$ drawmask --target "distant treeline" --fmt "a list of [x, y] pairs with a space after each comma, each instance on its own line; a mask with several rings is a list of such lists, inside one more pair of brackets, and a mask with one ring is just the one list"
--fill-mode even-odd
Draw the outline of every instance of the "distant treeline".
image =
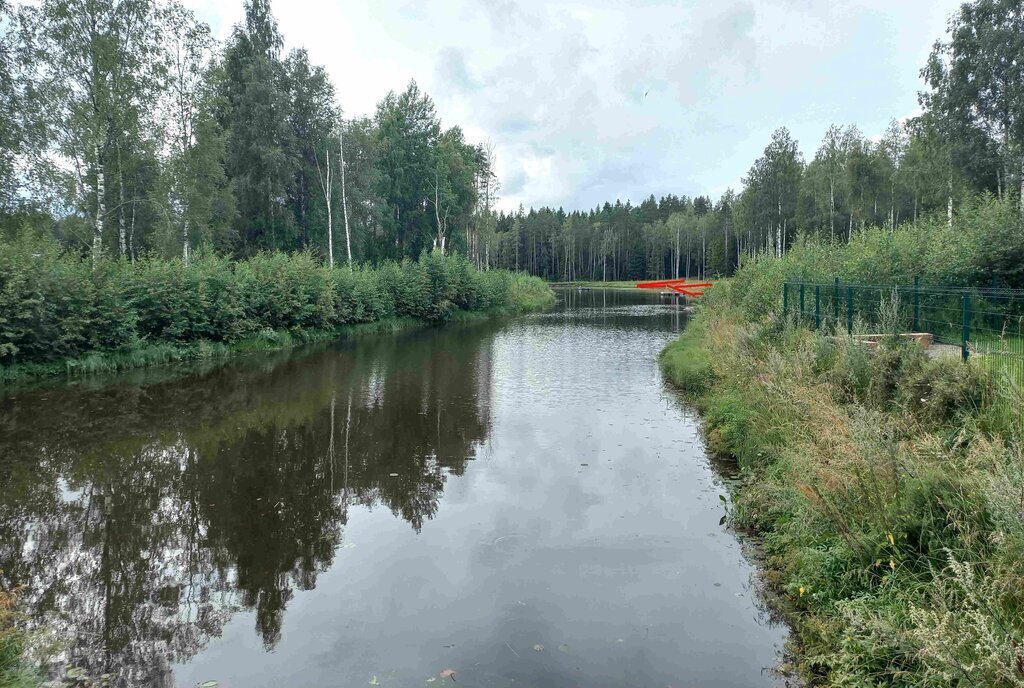
[[430, 98], [411, 82], [404, 91], [387, 93], [371, 118], [344, 119], [328, 74], [299, 49], [282, 56], [283, 41], [267, 0], [244, 0], [245, 18], [222, 45], [211, 39], [209, 28], [174, 0], [44, 0], [14, 5], [0, 0], [0, 232], [14, 237], [29, 228], [49, 234], [77, 253], [136, 259], [149, 251], [166, 258], [204, 248], [242, 259], [266, 250], [309, 251], [325, 262], [401, 260], [435, 247], [468, 255], [476, 267], [518, 269], [551, 279], [638, 279], [647, 277], [726, 275], [757, 254], [783, 255], [801, 236], [845, 243], [868, 227], [917, 224], [924, 215], [938, 214], [951, 224], [966, 202], [979, 194], [1018, 200], [1024, 181], [1024, 15], [1018, 0], [973, 0], [954, 14], [946, 40], [938, 42], [923, 70], [922, 114], [902, 123], [894, 121], [880, 138], [866, 137], [855, 127], [832, 126], [808, 162], [786, 128], [780, 128], [743, 179], [743, 187], [720, 196], [651, 196], [637, 205], [616, 201], [585, 212], [548, 208], [499, 214], [494, 209], [498, 188], [490, 146], [468, 143], [459, 127], [443, 128]]
[[[1024, 180], [1024, 12], [1018, 0], [977, 0], [964, 4], [952, 18], [948, 39], [937, 43], [922, 73], [926, 89], [919, 95], [923, 113], [903, 123], [894, 120], [880, 138], [865, 137], [855, 126], [829, 128], [809, 163], [785, 127], [776, 130], [764, 152], [750, 167], [739, 192], [727, 191], [716, 201], [706, 196], [651, 196], [638, 205], [616, 201], [582, 213], [544, 208], [499, 215], [492, 254], [501, 267], [521, 268], [553, 280], [612, 280], [731, 274], [741, 262], [763, 253], [781, 256], [801, 237], [846, 243], [871, 226], [919, 225], [924, 214], [939, 215], [951, 225], [962, 209], [979, 207], [970, 200], [980, 194], [1020, 201]], [[1024, 246], [1024, 232], [1007, 232], [1003, 239]]]

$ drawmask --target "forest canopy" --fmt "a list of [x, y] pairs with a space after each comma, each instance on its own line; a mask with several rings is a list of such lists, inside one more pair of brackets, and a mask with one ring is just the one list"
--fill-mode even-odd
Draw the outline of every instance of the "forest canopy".
[[489, 211], [495, 182], [488, 147], [470, 144], [458, 127], [443, 127], [430, 98], [413, 82], [384, 96], [372, 117], [345, 119], [329, 75], [302, 48], [282, 53], [283, 41], [268, 0], [246, 0], [245, 18], [221, 45], [212, 38], [210, 28], [174, 0], [44, 0], [37, 4], [12, 5], [0, 0], [0, 97], [5, 115], [0, 122], [0, 214], [6, 236], [32, 230], [51, 234], [72, 250], [133, 260], [146, 252], [185, 259], [200, 246], [242, 258], [266, 250], [312, 250], [327, 259], [375, 261], [419, 255], [424, 249], [451, 247], [465, 252], [475, 226]]
[[590, 210], [541, 207], [499, 213], [494, 151], [488, 142], [469, 142], [460, 127], [443, 124], [431, 99], [414, 81], [385, 95], [370, 116], [347, 118], [327, 72], [301, 48], [286, 52], [268, 0], [244, 0], [245, 17], [222, 44], [213, 39], [209, 27], [175, 0], [50, 0], [17, 4], [0, 2], [0, 231], [9, 238], [26, 233], [46, 235], [84, 256], [135, 259], [144, 254], [187, 259], [200, 248], [243, 259], [262, 251], [310, 251], [325, 261], [381, 263], [436, 249], [466, 254], [476, 266], [524, 270], [554, 280], [604, 280], [727, 275], [755, 255], [781, 255], [799, 240], [847, 242], [870, 226], [918, 225], [926, 215], [943, 215], [949, 224], [978, 194], [1020, 202], [1024, 171], [1024, 11], [1015, 0], [979, 0], [961, 5], [921, 71], [920, 114], [868, 136], [853, 125], [831, 125], [814, 152], [805, 152], [786, 127], [779, 127], [742, 179], [742, 187], [715, 198], [699, 194], [610, 201]]

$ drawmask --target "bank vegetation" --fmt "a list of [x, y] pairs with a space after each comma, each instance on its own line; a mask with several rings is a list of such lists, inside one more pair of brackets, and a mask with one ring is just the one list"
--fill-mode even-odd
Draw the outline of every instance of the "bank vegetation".
[[317, 339], [334, 338], [359, 329], [393, 327], [410, 323], [437, 324], [473, 313], [504, 314], [542, 308], [555, 300], [552, 291], [538, 278], [502, 270], [477, 270], [465, 255], [426, 251], [419, 259], [350, 268], [327, 266], [312, 253], [263, 252], [241, 261], [210, 253], [197, 253], [188, 261], [147, 256], [135, 260], [113, 259], [99, 262], [41, 238], [25, 238], [0, 245], [0, 381], [42, 375], [71, 375], [226, 355], [240, 350], [280, 348]]
[[[990, 198], [951, 229], [938, 217], [929, 232], [883, 228], [869, 229], [846, 245], [805, 241], [782, 257], [753, 261], [709, 292], [692, 326], [662, 353], [662, 368], [701, 408], [709, 446], [738, 460], [744, 478], [735, 495], [734, 525], [760, 535], [767, 558], [764, 574], [793, 628], [798, 665], [815, 686], [1024, 686], [1024, 456], [1021, 449], [1021, 389], [1000, 371], [952, 356], [931, 357], [917, 344], [892, 335], [873, 349], [856, 339], [866, 326], [857, 322], [853, 332], [810, 329], [781, 314], [781, 284], [787, 278], [863, 280], [867, 277], [905, 284], [911, 275], [942, 276], [964, 283], [981, 280], [994, 233], [1020, 230], [1009, 205]], [[893, 333], [897, 326], [882, 322], [881, 330]]]

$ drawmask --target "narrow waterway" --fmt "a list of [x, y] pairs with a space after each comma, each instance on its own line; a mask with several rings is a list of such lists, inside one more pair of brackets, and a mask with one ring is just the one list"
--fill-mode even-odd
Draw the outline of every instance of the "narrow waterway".
[[681, 309], [651, 293], [594, 290], [561, 293], [554, 311], [522, 318], [365, 338], [320, 349], [241, 358], [203, 370], [158, 369], [73, 386], [37, 388], [0, 397], [0, 581], [25, 585], [24, 600], [34, 622], [65, 642], [64, 663], [92, 676], [111, 675], [113, 685], [242, 688], [354, 686], [440, 686], [454, 679], [463, 686], [710, 687], [769, 686], [786, 630], [771, 623], [751, 586], [752, 567], [722, 520], [722, 477], [705, 455], [694, 416], [660, 377], [656, 354], [686, 323]]

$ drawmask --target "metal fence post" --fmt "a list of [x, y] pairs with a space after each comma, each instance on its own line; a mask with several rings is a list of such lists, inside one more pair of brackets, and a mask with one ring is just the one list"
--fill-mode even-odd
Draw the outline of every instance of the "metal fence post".
[[969, 293], [964, 292], [962, 296], [962, 359], [967, 362], [969, 355], [970, 325], [971, 298]]
[[800, 305], [800, 320], [802, 321], [805, 310], [805, 286], [803, 282], [801, 282], [800, 287], [799, 297]]
[[920, 311], [921, 307], [920, 300], [921, 293], [920, 280], [920, 276], [915, 276], [914, 281], [914, 292], [913, 331], [916, 333], [921, 331], [920, 320]]
[[853, 302], [853, 287], [848, 285], [847, 290], [847, 328], [848, 334], [852, 335], [853, 323], [853, 311], [854, 307]]
[[820, 329], [821, 320], [820, 301], [820, 285], [815, 285], [815, 328]]
[[840, 304], [840, 279], [835, 276], [834, 283], [834, 292], [833, 296], [834, 300], [834, 313], [836, 321], [835, 327], [838, 329], [841, 315]]

